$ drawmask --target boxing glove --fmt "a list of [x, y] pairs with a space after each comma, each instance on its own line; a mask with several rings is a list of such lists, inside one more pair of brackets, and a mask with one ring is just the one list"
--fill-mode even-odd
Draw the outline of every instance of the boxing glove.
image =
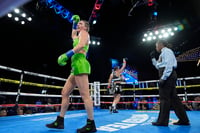
[[129, 59], [126, 57], [122, 59], [124, 60], [122, 61], [127, 61]]
[[107, 87], [107, 89], [110, 89], [111, 88], [109, 84]]
[[73, 21], [72, 28], [76, 30], [77, 29], [77, 25], [80, 20], [80, 17], [77, 15], [73, 15], [72, 18]]
[[123, 58], [123, 64], [126, 64], [127, 58]]
[[65, 66], [67, 64], [67, 60], [73, 55], [74, 55], [74, 51], [73, 50], [69, 50], [69, 51], [59, 56], [57, 61], [60, 66]]

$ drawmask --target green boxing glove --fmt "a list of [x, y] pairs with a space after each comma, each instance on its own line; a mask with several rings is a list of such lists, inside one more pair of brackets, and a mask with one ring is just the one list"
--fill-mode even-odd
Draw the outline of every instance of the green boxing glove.
[[77, 23], [81, 20], [80, 19], [79, 15], [73, 15], [72, 18], [73, 22]]
[[80, 20], [80, 17], [77, 15], [73, 15], [72, 17], [73, 23], [72, 28], [76, 30], [77, 29], [77, 25]]
[[74, 55], [74, 51], [73, 50], [69, 50], [69, 51], [59, 56], [57, 61], [60, 66], [65, 66], [67, 64], [67, 60], [73, 55]]
[[68, 58], [65, 53], [59, 56], [57, 61], [60, 66], [65, 66], [67, 64], [66, 60], [67, 62]]

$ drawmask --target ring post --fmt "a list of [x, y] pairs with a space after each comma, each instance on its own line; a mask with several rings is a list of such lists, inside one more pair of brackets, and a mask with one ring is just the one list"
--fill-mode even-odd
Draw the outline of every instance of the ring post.
[[94, 82], [94, 104], [95, 108], [94, 106], [95, 109], [100, 109], [100, 82]]
[[17, 107], [18, 105], [18, 103], [20, 95], [22, 83], [23, 81], [24, 71], [22, 71], [20, 77], [20, 84], [19, 82], [18, 90], [16, 98], [16, 103], [15, 103]]
[[184, 93], [185, 95], [184, 96], [186, 102], [188, 100], [187, 95], [187, 91], [186, 82], [184, 78], [183, 80], [184, 88]]

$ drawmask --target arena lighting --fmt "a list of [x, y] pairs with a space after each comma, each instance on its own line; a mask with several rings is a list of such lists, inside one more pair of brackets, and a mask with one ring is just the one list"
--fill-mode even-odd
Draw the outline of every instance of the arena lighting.
[[68, 20], [71, 24], [73, 20], [72, 19], [73, 13], [72, 13], [61, 5], [61, 4], [54, 0], [38, 0], [37, 5], [36, 3], [36, 7], [39, 11], [40, 8], [47, 8], [47, 7], [54, 10], [56, 14], [60, 15], [61, 17], [67, 20]]
[[91, 35], [89, 44], [97, 46], [101, 45], [101, 38], [99, 37], [92, 36]]
[[89, 23], [93, 24], [93, 25], [97, 23], [97, 18], [99, 15], [99, 10], [101, 9], [102, 3], [103, 5], [104, 0], [96, 0], [96, 1], [91, 14], [89, 19]]
[[148, 5], [149, 6], [153, 6], [154, 2], [154, 0], [148, 0], [147, 6]]
[[155, 1], [157, 0], [138, 0], [134, 3], [132, 0], [132, 7], [128, 13], [128, 16], [132, 16], [132, 14], [133, 10], [137, 7], [145, 5], [144, 6], [146, 5], [150, 7], [155, 7], [159, 4]]
[[39, 4], [44, 5], [44, 3], [45, 3], [47, 7], [54, 9], [55, 13], [59, 15], [63, 18], [67, 20], [71, 23], [72, 23], [72, 19], [73, 13], [66, 9], [60, 4], [56, 1], [54, 0], [40, 0], [39, 3]]
[[163, 26], [159, 28], [155, 28], [151, 30], [149, 30], [143, 34], [142, 42], [150, 42], [155, 41], [159, 39], [168, 39], [173, 36], [176, 34], [174, 33], [176, 33], [183, 30], [184, 28], [185, 27], [181, 24], [177, 24], [179, 25], [173, 25]]
[[98, 22], [95, 20], [93, 20], [92, 24], [96, 24]]
[[153, 14], [153, 16], [158, 16], [158, 12], [156, 11], [154, 11]]
[[[65, 19], [67, 19], [71, 24], [72, 22], [72, 17], [74, 14], [68, 10], [66, 9], [60, 4], [57, 1], [53, 0], [39, 0], [37, 4], [39, 4], [36, 6], [48, 6], [46, 7], [54, 9], [55, 13], [59, 15]], [[100, 10], [104, 0], [96, 0], [95, 4], [89, 19], [89, 22], [93, 24], [96, 24], [99, 10]]]
[[1, 0], [0, 3], [0, 17], [4, 16], [9, 12], [10, 12], [15, 8], [19, 7], [25, 4], [26, 3], [27, 3], [32, 0]]
[[156, 22], [157, 20], [158, 12], [156, 10], [155, 12], [155, 8], [153, 12], [152, 10], [151, 17], [151, 22]]
[[95, 4], [94, 10], [95, 9], [96, 10], [100, 10], [102, 4]]
[[31, 15], [26, 15], [28, 14], [24, 11], [22, 10], [24, 9], [16, 8], [11, 12], [7, 13], [7, 17], [17, 22], [18, 22], [23, 25], [27, 22], [31, 22], [32, 20], [32, 19]]

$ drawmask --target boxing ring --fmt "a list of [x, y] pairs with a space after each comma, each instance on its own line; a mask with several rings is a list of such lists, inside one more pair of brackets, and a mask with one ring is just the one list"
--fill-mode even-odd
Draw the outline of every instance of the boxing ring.
[[[167, 127], [157, 127], [151, 125], [151, 121], [153, 121], [156, 119], [158, 111], [144, 111], [124, 110], [120, 110], [120, 112], [116, 114], [109, 115], [108, 110], [103, 109], [99, 110], [95, 110], [94, 113], [97, 128], [97, 132], [100, 133], [112, 132], [115, 133], [145, 133], [150, 131], [156, 133], [198, 133], [200, 127], [199, 123], [200, 119], [200, 112], [191, 111], [187, 113], [191, 121], [191, 126], [180, 126], [170, 125]], [[58, 113], [48, 113], [28, 115], [13, 116], [1, 117], [0, 118], [1, 123], [0, 128], [0, 132], [5, 133], [47, 133], [58, 132], [75, 133], [77, 127], [81, 127], [85, 123], [86, 115], [85, 111], [80, 110], [78, 111], [69, 111], [65, 118], [65, 129], [60, 131], [51, 130], [46, 128], [45, 124], [53, 121]], [[172, 121], [176, 119], [174, 114], [171, 113], [170, 120]]]
[[[76, 129], [84, 125], [87, 115], [82, 101], [77, 88], [73, 92], [70, 97], [70, 107], [65, 118], [65, 130], [50, 130], [45, 127], [46, 124], [52, 122], [59, 113], [61, 96], [60, 93], [66, 79], [58, 77], [21, 70], [5, 66], [0, 66], [0, 96], [5, 97], [5, 102], [1, 101], [0, 108], [21, 108], [31, 110], [31, 112], [25, 112], [22, 114], [11, 113], [6, 116], [0, 117], [0, 132], [15, 133], [42, 133], [61, 132], [74, 133]], [[171, 111], [169, 125], [168, 127], [162, 127], [152, 126], [150, 122], [156, 121], [158, 114], [158, 109], [153, 109], [153, 105], [159, 104], [158, 87], [158, 80], [153, 80], [149, 81], [140, 81], [136, 84], [126, 83], [123, 84], [123, 91], [120, 102], [118, 106], [119, 113], [110, 113], [108, 107], [112, 104], [113, 97], [106, 88], [108, 84], [98, 82], [90, 83], [90, 93], [94, 103], [94, 116], [98, 133], [104, 133], [108, 132], [119, 133], [142, 133], [150, 131], [156, 133], [180, 133], [178, 132], [187, 133], [198, 133], [200, 128], [199, 122], [200, 120], [200, 111], [194, 109], [187, 112], [191, 125], [189, 126], [179, 126], [171, 124], [177, 120], [177, 118], [173, 111]], [[177, 91], [179, 96], [183, 99], [183, 103], [196, 104], [200, 101], [195, 101], [194, 98], [200, 96], [198, 89], [200, 86], [200, 76], [194, 77], [179, 78], [177, 81]], [[144, 103], [147, 108], [137, 108]], [[49, 103], [48, 99], [52, 99]]]

